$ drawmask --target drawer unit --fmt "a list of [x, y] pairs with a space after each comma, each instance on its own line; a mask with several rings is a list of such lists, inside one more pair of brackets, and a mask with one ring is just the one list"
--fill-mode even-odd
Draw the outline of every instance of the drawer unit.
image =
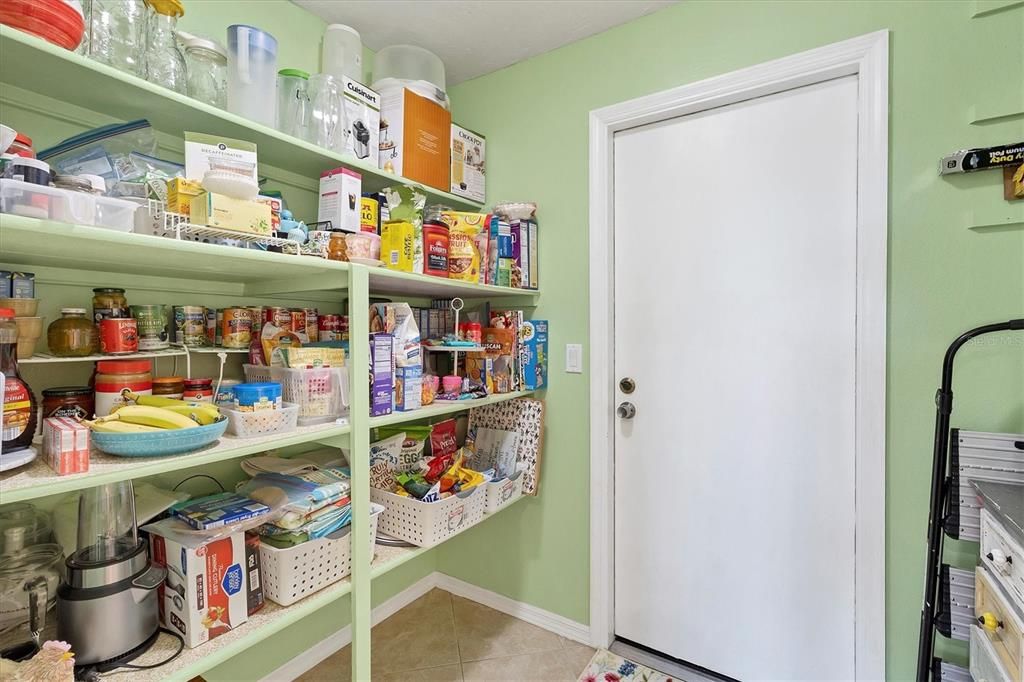
[[1017, 608], [1024, 612], [1024, 548], [1014, 540], [1003, 526], [987, 509], [983, 509], [981, 517], [981, 552], [982, 561], [989, 569], [995, 580], [1001, 584], [1012, 600], [1016, 602]]
[[[976, 570], [975, 615], [981, 630], [1008, 674], [1011, 682], [1022, 682], [1022, 671], [1024, 671], [1024, 618], [996, 582], [986, 567], [980, 565]], [[973, 644], [972, 646], [972, 664], [973, 660]]]
[[998, 657], [989, 638], [979, 626], [975, 625], [971, 627], [970, 644], [970, 664], [969, 671], [973, 682], [1012, 682], [1011, 678]]
[[1004, 434], [953, 430], [950, 446], [950, 465], [951, 487], [948, 512], [945, 522], [945, 530], [951, 537], [963, 540], [980, 541], [980, 513], [982, 505], [971, 481], [985, 481], [1024, 484], [1024, 451], [1017, 447], [1022, 438], [1022, 434]]

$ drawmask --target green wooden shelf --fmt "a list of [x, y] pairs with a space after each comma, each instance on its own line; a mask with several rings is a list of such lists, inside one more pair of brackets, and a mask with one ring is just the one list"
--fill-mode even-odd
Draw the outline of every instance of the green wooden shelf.
[[535, 391], [518, 391], [513, 393], [497, 394], [474, 400], [444, 401], [437, 401], [433, 404], [414, 411], [402, 412], [396, 411], [389, 415], [370, 418], [369, 423], [372, 428], [403, 423], [407, 423], [460, 412], [476, 407], [504, 402], [512, 399], [530, 396]]
[[160, 474], [261, 453], [271, 449], [312, 442], [323, 442], [347, 435], [350, 431], [350, 425], [324, 424], [304, 427], [282, 434], [242, 439], [224, 435], [215, 445], [194, 453], [156, 458], [132, 458], [112, 456], [96, 452], [91, 453], [89, 472], [61, 476], [54, 473], [41, 455], [30, 464], [0, 474], [0, 505], [71, 492], [104, 484]]
[[377, 295], [418, 297], [510, 299], [526, 306], [534, 305], [540, 295], [539, 291], [484, 285], [352, 264], [314, 257], [282, 254], [140, 234], [124, 233], [108, 229], [0, 213], [0, 264], [24, 267], [43, 266], [87, 271], [173, 277], [181, 281], [242, 283], [246, 297], [347, 289], [350, 271], [362, 267], [368, 271], [370, 292]]
[[0, 26], [0, 52], [5, 67], [0, 78], [5, 83], [121, 120], [147, 119], [157, 130], [181, 137], [186, 130], [251, 141], [257, 145], [259, 160], [263, 163], [315, 179], [324, 171], [345, 166], [361, 173], [363, 191], [375, 191], [398, 183], [416, 186], [426, 193], [431, 203], [442, 203], [459, 209], [478, 210], [481, 204], [389, 174], [368, 163], [324, 149], [250, 120], [208, 105], [69, 51], [7, 26]]

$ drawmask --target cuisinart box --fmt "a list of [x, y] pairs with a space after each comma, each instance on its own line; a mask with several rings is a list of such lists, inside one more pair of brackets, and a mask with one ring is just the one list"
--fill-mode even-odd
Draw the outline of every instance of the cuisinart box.
[[451, 114], [437, 100], [418, 94], [395, 79], [385, 79], [377, 84], [381, 97], [381, 121], [378, 166], [386, 171], [446, 192], [450, 185], [450, 154]]
[[173, 519], [166, 519], [142, 528], [150, 535], [150, 552], [153, 563], [168, 568], [165, 583], [159, 587], [160, 620], [165, 627], [180, 634], [189, 648], [195, 647], [230, 631], [248, 620], [248, 600], [246, 574], [246, 554], [244, 533], [240, 532], [208, 541], [197, 534], [181, 532], [174, 528], [180, 523]]
[[346, 116], [345, 145], [343, 152], [377, 166], [379, 157], [380, 111], [380, 97], [378, 93], [350, 78], [343, 76], [344, 103]]
[[453, 123], [451, 127], [451, 182], [450, 193], [483, 203], [485, 199], [485, 137]]

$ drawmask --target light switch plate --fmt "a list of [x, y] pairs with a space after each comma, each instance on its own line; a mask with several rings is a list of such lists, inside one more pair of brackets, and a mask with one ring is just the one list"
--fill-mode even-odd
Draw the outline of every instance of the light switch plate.
[[583, 369], [582, 365], [583, 361], [583, 348], [581, 344], [566, 344], [566, 361], [565, 365], [567, 373], [582, 373]]

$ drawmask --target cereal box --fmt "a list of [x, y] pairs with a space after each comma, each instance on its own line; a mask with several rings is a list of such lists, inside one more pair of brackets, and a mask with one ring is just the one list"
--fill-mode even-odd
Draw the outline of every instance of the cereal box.
[[548, 320], [532, 320], [523, 322], [520, 331], [520, 340], [521, 344], [520, 357], [522, 365], [523, 385], [524, 390], [534, 390], [546, 388], [547, 384], [548, 364]]

